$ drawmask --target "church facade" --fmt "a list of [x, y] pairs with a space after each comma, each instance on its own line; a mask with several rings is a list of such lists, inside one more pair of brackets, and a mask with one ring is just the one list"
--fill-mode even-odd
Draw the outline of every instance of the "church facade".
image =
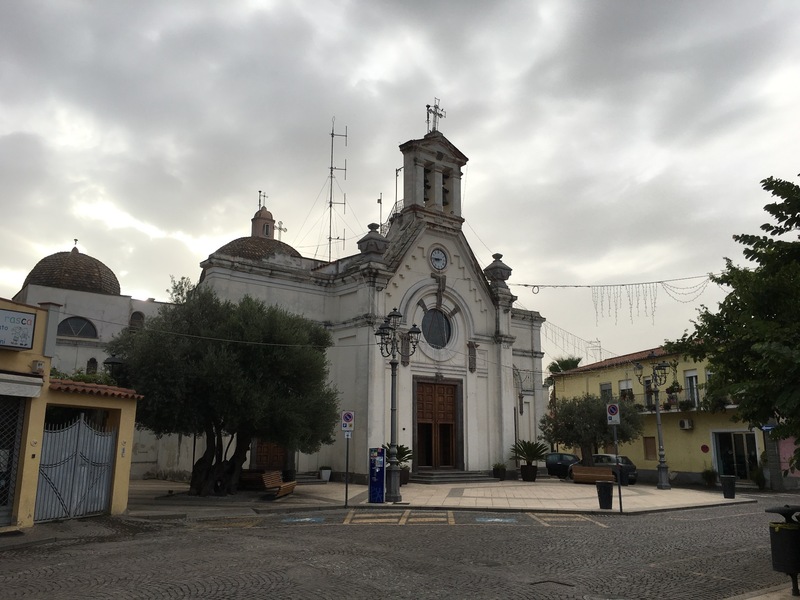
[[[541, 387], [542, 356], [539, 333], [544, 319], [536, 312], [513, 308], [515, 298], [506, 283], [512, 272], [499, 253], [482, 269], [462, 232], [461, 177], [467, 158], [436, 129], [423, 138], [402, 144], [404, 200], [384, 226], [374, 224], [358, 243], [359, 253], [333, 262], [305, 258], [287, 244], [275, 239], [275, 219], [264, 206], [252, 218], [251, 236], [234, 240], [210, 255], [202, 264], [200, 285], [209, 286], [221, 297], [236, 301], [247, 294], [324, 324], [333, 335], [334, 345], [329, 351], [332, 379], [340, 394], [340, 408], [356, 414], [350, 450], [355, 472], [366, 474], [368, 450], [389, 443], [391, 436], [391, 368], [376, 342], [376, 330], [393, 308], [401, 313], [401, 333], [416, 325], [421, 329], [420, 342], [412, 355], [406, 342], [397, 373], [397, 441], [413, 451], [412, 471], [488, 471], [495, 462], [505, 462], [515, 439], [536, 439], [546, 403]], [[345, 468], [344, 434], [337, 430], [335, 443], [314, 456], [297, 456], [297, 471], [312, 471], [325, 464], [340, 472]]]
[[[538, 439], [538, 423], [546, 409], [546, 395], [542, 388], [541, 316], [537, 312], [518, 309], [507, 283], [512, 271], [497, 253], [489, 265], [480, 265], [462, 232], [461, 177], [467, 158], [436, 128], [425, 136], [402, 144], [404, 197], [385, 224], [372, 224], [358, 243], [358, 254], [330, 262], [307, 258], [275, 237], [275, 218], [262, 206], [251, 220], [251, 235], [230, 241], [203, 260], [199, 285], [211, 287], [221, 298], [236, 301], [248, 295], [323, 324], [331, 333], [335, 345], [328, 350], [331, 380], [339, 392], [340, 409], [356, 414], [349, 448], [350, 472], [368, 475], [368, 450], [389, 443], [391, 435], [391, 369], [377, 344], [375, 332], [393, 308], [401, 313], [400, 330], [403, 334], [416, 324], [422, 332], [414, 354], [404, 343], [397, 371], [397, 442], [413, 450], [412, 471], [489, 471], [495, 462], [508, 462], [509, 449], [517, 439]], [[157, 313], [160, 303], [121, 296], [116, 276], [99, 261], [72, 250], [47, 257], [35, 266], [15, 300], [23, 303], [58, 303], [60, 315], [53, 366], [65, 372], [100, 368], [108, 357], [103, 345], [125, 327], [134, 327]], [[172, 436], [159, 440], [138, 430], [132, 461], [132, 477], [190, 471], [193, 457], [203, 451], [198, 441]], [[294, 464], [298, 472], [311, 472], [326, 464], [341, 474], [345, 469], [345, 433], [336, 430], [334, 443], [314, 455], [286, 454], [287, 450], [256, 442], [249, 462], [252, 467]]]

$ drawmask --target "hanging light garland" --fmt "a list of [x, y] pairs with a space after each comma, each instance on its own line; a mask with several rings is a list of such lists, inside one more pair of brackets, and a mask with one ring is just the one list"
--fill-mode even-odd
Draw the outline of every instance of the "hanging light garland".
[[[635, 322], [633, 317], [649, 317], [654, 324], [657, 305], [658, 289], [662, 288], [670, 298], [682, 303], [691, 303], [697, 300], [705, 291], [710, 281], [709, 275], [704, 275], [659, 281], [624, 284], [578, 285], [510, 284], [530, 288], [534, 294], [538, 294], [541, 288], [587, 288], [591, 290], [597, 324], [601, 318], [614, 318], [614, 323], [618, 323], [619, 314], [627, 302], [631, 323]], [[678, 286], [675, 282], [701, 279], [701, 281], [688, 286]]]

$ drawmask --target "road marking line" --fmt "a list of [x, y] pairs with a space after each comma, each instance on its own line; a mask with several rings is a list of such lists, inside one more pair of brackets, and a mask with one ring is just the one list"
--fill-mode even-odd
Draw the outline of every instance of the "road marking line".
[[412, 512], [409, 510], [405, 510], [401, 516], [399, 520], [398, 525], [404, 525], [407, 523], [409, 516]]
[[536, 521], [543, 526], [547, 527], [551, 527], [551, 525], [544, 520], [540, 518], [535, 514], [531, 513], [527, 513], [529, 517]]
[[601, 523], [595, 520], [584, 515], [577, 515], [582, 519], [591, 522], [600, 527], [605, 528], [609, 528], [609, 526]]

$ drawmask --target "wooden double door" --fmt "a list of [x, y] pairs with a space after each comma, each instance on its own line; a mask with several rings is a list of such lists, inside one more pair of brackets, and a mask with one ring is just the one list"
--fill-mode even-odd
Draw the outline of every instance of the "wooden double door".
[[457, 469], [463, 461], [460, 458], [461, 443], [459, 386], [455, 384], [418, 382], [416, 388], [414, 463], [417, 469]]

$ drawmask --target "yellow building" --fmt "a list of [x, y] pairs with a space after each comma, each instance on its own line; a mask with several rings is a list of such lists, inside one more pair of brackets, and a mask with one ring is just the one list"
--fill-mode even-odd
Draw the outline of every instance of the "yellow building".
[[56, 305], [37, 307], [0, 299], [0, 532], [32, 526], [36, 522], [105, 513], [120, 514], [127, 509], [130, 460], [137, 396], [132, 390], [103, 385], [49, 379], [50, 362], [55, 346], [58, 321]]
[[[553, 375], [554, 396], [557, 400], [582, 396], [588, 394], [602, 397], [611, 402], [621, 398], [632, 398], [638, 411], [644, 415], [644, 428], [642, 436], [632, 443], [619, 445], [619, 453], [627, 456], [637, 465], [641, 481], [655, 482], [659, 456], [656, 407], [658, 401], [662, 425], [663, 441], [670, 480], [676, 483], [702, 483], [701, 472], [712, 468], [722, 475], [734, 475], [741, 480], [751, 480], [760, 466], [759, 459], [766, 446], [762, 432], [734, 419], [738, 408], [734, 405], [710, 406], [705, 398], [704, 389], [712, 374], [705, 363], [686, 360], [680, 355], [667, 353], [661, 347], [605, 360]], [[653, 383], [653, 364], [666, 361], [669, 365], [666, 381], [660, 385]], [[636, 363], [643, 367], [637, 377]], [[599, 450], [613, 453], [613, 447]]]

